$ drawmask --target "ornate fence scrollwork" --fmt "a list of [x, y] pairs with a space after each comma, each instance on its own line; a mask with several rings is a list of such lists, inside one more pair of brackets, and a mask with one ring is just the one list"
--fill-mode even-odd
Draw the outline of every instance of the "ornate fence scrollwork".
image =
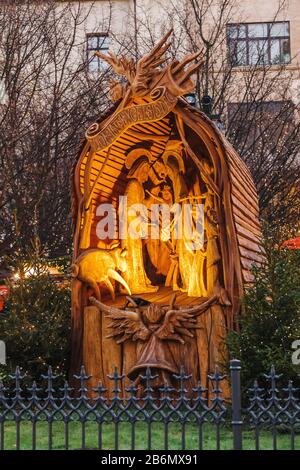
[[28, 379], [18, 366], [10, 379], [14, 386], [6, 386], [0, 381], [0, 450], [6, 449], [7, 424], [11, 432], [14, 427], [15, 442], [13, 448], [22, 450], [22, 426], [25, 425], [30, 431], [30, 445], [33, 450], [39, 448], [39, 425], [43, 423], [43, 435], [47, 437], [47, 448], [53, 450], [59, 432], [60, 438], [60, 448], [68, 449], [73, 448], [71, 440], [74, 433], [74, 422], [80, 437], [79, 448], [84, 449], [91, 447], [91, 425], [94, 449], [106, 449], [108, 427], [112, 439], [108, 448], [123, 449], [124, 425], [126, 426], [126, 448], [134, 450], [140, 445], [140, 428], [144, 427], [142, 448], [156, 450], [154, 442], [155, 426], [160, 426], [161, 446], [166, 450], [171, 448], [171, 438], [174, 432], [174, 425], [178, 439], [178, 450], [190, 448], [189, 440], [192, 433], [193, 449], [206, 449], [205, 433], [209, 432], [215, 449], [221, 449], [225, 432], [231, 441], [231, 448], [236, 450], [241, 449], [246, 436], [242, 431], [253, 429], [252, 447], [259, 450], [262, 446], [262, 433], [268, 433], [270, 443], [273, 449], [278, 449], [279, 433], [289, 434], [290, 449], [297, 448], [300, 418], [299, 391], [290, 380], [285, 388], [279, 388], [276, 383], [280, 377], [273, 366], [269, 374], [265, 374], [266, 386], [260, 387], [257, 380], [243, 398], [247, 406], [241, 407], [240, 360], [231, 360], [231, 396], [229, 401], [224, 398], [222, 390], [222, 382], [225, 377], [216, 367], [215, 373], [208, 375], [208, 387], [203, 387], [200, 382], [191, 388], [190, 377], [181, 366], [179, 374], [174, 374], [174, 387], [170, 382], [157, 389], [156, 372], [148, 368], [141, 374], [138, 381], [130, 381], [115, 368], [109, 378], [112, 384], [109, 390], [100, 383], [91, 389], [89, 385], [90, 377], [83, 366], [75, 378], [78, 385], [75, 390], [66, 380], [61, 386], [55, 385], [59, 378], [49, 366], [47, 373], [41, 377], [44, 382], [28, 384]]

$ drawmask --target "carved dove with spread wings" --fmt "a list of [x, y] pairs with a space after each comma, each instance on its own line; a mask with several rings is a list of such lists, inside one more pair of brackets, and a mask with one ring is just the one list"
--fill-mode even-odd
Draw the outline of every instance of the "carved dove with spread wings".
[[148, 369], [154, 370], [157, 378], [156, 383], [157, 387], [163, 384], [170, 383], [169, 378], [179, 373], [179, 360], [170, 346], [172, 341], [184, 344], [187, 338], [193, 338], [192, 330], [200, 327], [197, 324], [197, 317], [202, 314], [217, 301], [217, 296], [212, 297], [200, 305], [188, 308], [176, 308], [174, 305], [176, 296], [174, 295], [169, 306], [164, 306], [152, 303], [145, 306], [140, 306], [136, 304], [134, 298], [128, 297], [133, 307], [129, 309], [119, 309], [115, 307], [105, 305], [94, 298], [90, 298], [91, 303], [99, 308], [110, 321], [108, 327], [109, 331], [108, 338], [114, 338], [119, 345], [127, 341], [137, 341], [136, 360], [127, 373], [128, 378], [132, 380], [141, 381], [143, 377], [143, 373]]
[[92, 297], [90, 299], [91, 303], [99, 308], [110, 321], [108, 327], [110, 331], [108, 337], [115, 338], [118, 344], [122, 343], [128, 340], [136, 341], [138, 340], [147, 341], [153, 333], [158, 338], [162, 340], [170, 340], [177, 341], [184, 345], [186, 337], [193, 337], [192, 330], [198, 328], [197, 323], [197, 317], [202, 314], [212, 305], [217, 301], [216, 296], [212, 297], [205, 302], [196, 306], [185, 308], [178, 308], [174, 305], [175, 295], [169, 306], [163, 306], [158, 304], [152, 303], [144, 307], [139, 307], [135, 306], [134, 299], [129, 297], [133, 305], [133, 309], [121, 309], [111, 306], [106, 305]]

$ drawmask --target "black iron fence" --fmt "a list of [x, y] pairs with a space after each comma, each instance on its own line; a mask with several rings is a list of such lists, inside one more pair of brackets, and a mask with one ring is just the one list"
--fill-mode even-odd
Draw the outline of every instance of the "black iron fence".
[[30, 386], [22, 385], [24, 377], [18, 367], [12, 378], [15, 384], [13, 388], [0, 384], [0, 449], [91, 449], [177, 449], [218, 449], [243, 449], [278, 448], [291, 449], [300, 448], [300, 409], [297, 389], [289, 381], [286, 388], [278, 390], [276, 386], [277, 375], [274, 368], [265, 376], [269, 384], [267, 388], [260, 388], [257, 382], [248, 391], [248, 406], [243, 409], [241, 404], [240, 361], [232, 360], [230, 364], [231, 376], [231, 395], [225, 399], [222, 389], [222, 383], [225, 377], [217, 370], [209, 378], [209, 388], [203, 388], [200, 384], [192, 388], [186, 386], [190, 379], [183, 369], [174, 377], [178, 386], [174, 387], [166, 385], [158, 390], [152, 386], [156, 377], [149, 368], [141, 378], [143, 385], [143, 394], [133, 382], [124, 388], [125, 378], [116, 371], [109, 377], [113, 385], [109, 397], [106, 390], [100, 382], [98, 387], [90, 389], [88, 385], [89, 377], [83, 367], [77, 377], [79, 386], [76, 392], [66, 381], [63, 387], [55, 387], [55, 378], [50, 367], [47, 374], [43, 377], [46, 386], [38, 386], [35, 382]]

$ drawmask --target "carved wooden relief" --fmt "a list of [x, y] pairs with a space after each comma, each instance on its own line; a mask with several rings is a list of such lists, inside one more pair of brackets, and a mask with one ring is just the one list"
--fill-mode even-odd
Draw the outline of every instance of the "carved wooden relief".
[[[89, 128], [72, 176], [72, 203], [74, 226], [74, 251], [71, 271], [74, 279], [72, 294], [72, 350], [71, 373], [75, 372], [83, 362], [105, 382], [105, 376], [117, 365], [129, 380], [137, 381], [147, 366], [154, 368], [158, 375], [158, 385], [169, 380], [169, 372], [177, 373], [181, 365], [191, 376], [191, 387], [211, 371], [224, 353], [224, 335], [227, 328], [234, 328], [234, 318], [240, 314], [240, 302], [245, 283], [251, 282], [251, 264], [262, 260], [256, 191], [248, 169], [213, 123], [196, 108], [190, 106], [182, 96], [193, 89], [192, 75], [203, 63], [201, 52], [180, 60], [166, 61], [170, 30], [150, 53], [135, 63], [131, 58], [99, 55], [110, 64], [116, 73], [126, 78], [127, 82], [114, 82], [111, 96], [119, 99], [110, 112]], [[177, 294], [176, 305], [170, 306], [174, 298]], [[96, 327], [98, 334], [91, 334]]]

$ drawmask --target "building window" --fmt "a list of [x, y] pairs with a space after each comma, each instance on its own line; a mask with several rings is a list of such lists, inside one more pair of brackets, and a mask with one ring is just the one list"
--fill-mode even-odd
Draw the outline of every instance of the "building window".
[[104, 71], [108, 68], [108, 64], [104, 61], [99, 58], [101, 57], [94, 56], [95, 51], [99, 51], [103, 54], [107, 54], [109, 49], [109, 38], [107, 34], [99, 33], [87, 34], [87, 57], [89, 61], [90, 59], [89, 66], [89, 72], [97, 72], [99, 73]]
[[227, 25], [227, 39], [228, 43], [229, 59], [232, 66], [268, 65], [279, 64], [285, 64], [290, 63], [291, 59], [290, 48], [290, 31], [289, 22], [275, 22], [271, 23], [256, 23], [234, 24]]

